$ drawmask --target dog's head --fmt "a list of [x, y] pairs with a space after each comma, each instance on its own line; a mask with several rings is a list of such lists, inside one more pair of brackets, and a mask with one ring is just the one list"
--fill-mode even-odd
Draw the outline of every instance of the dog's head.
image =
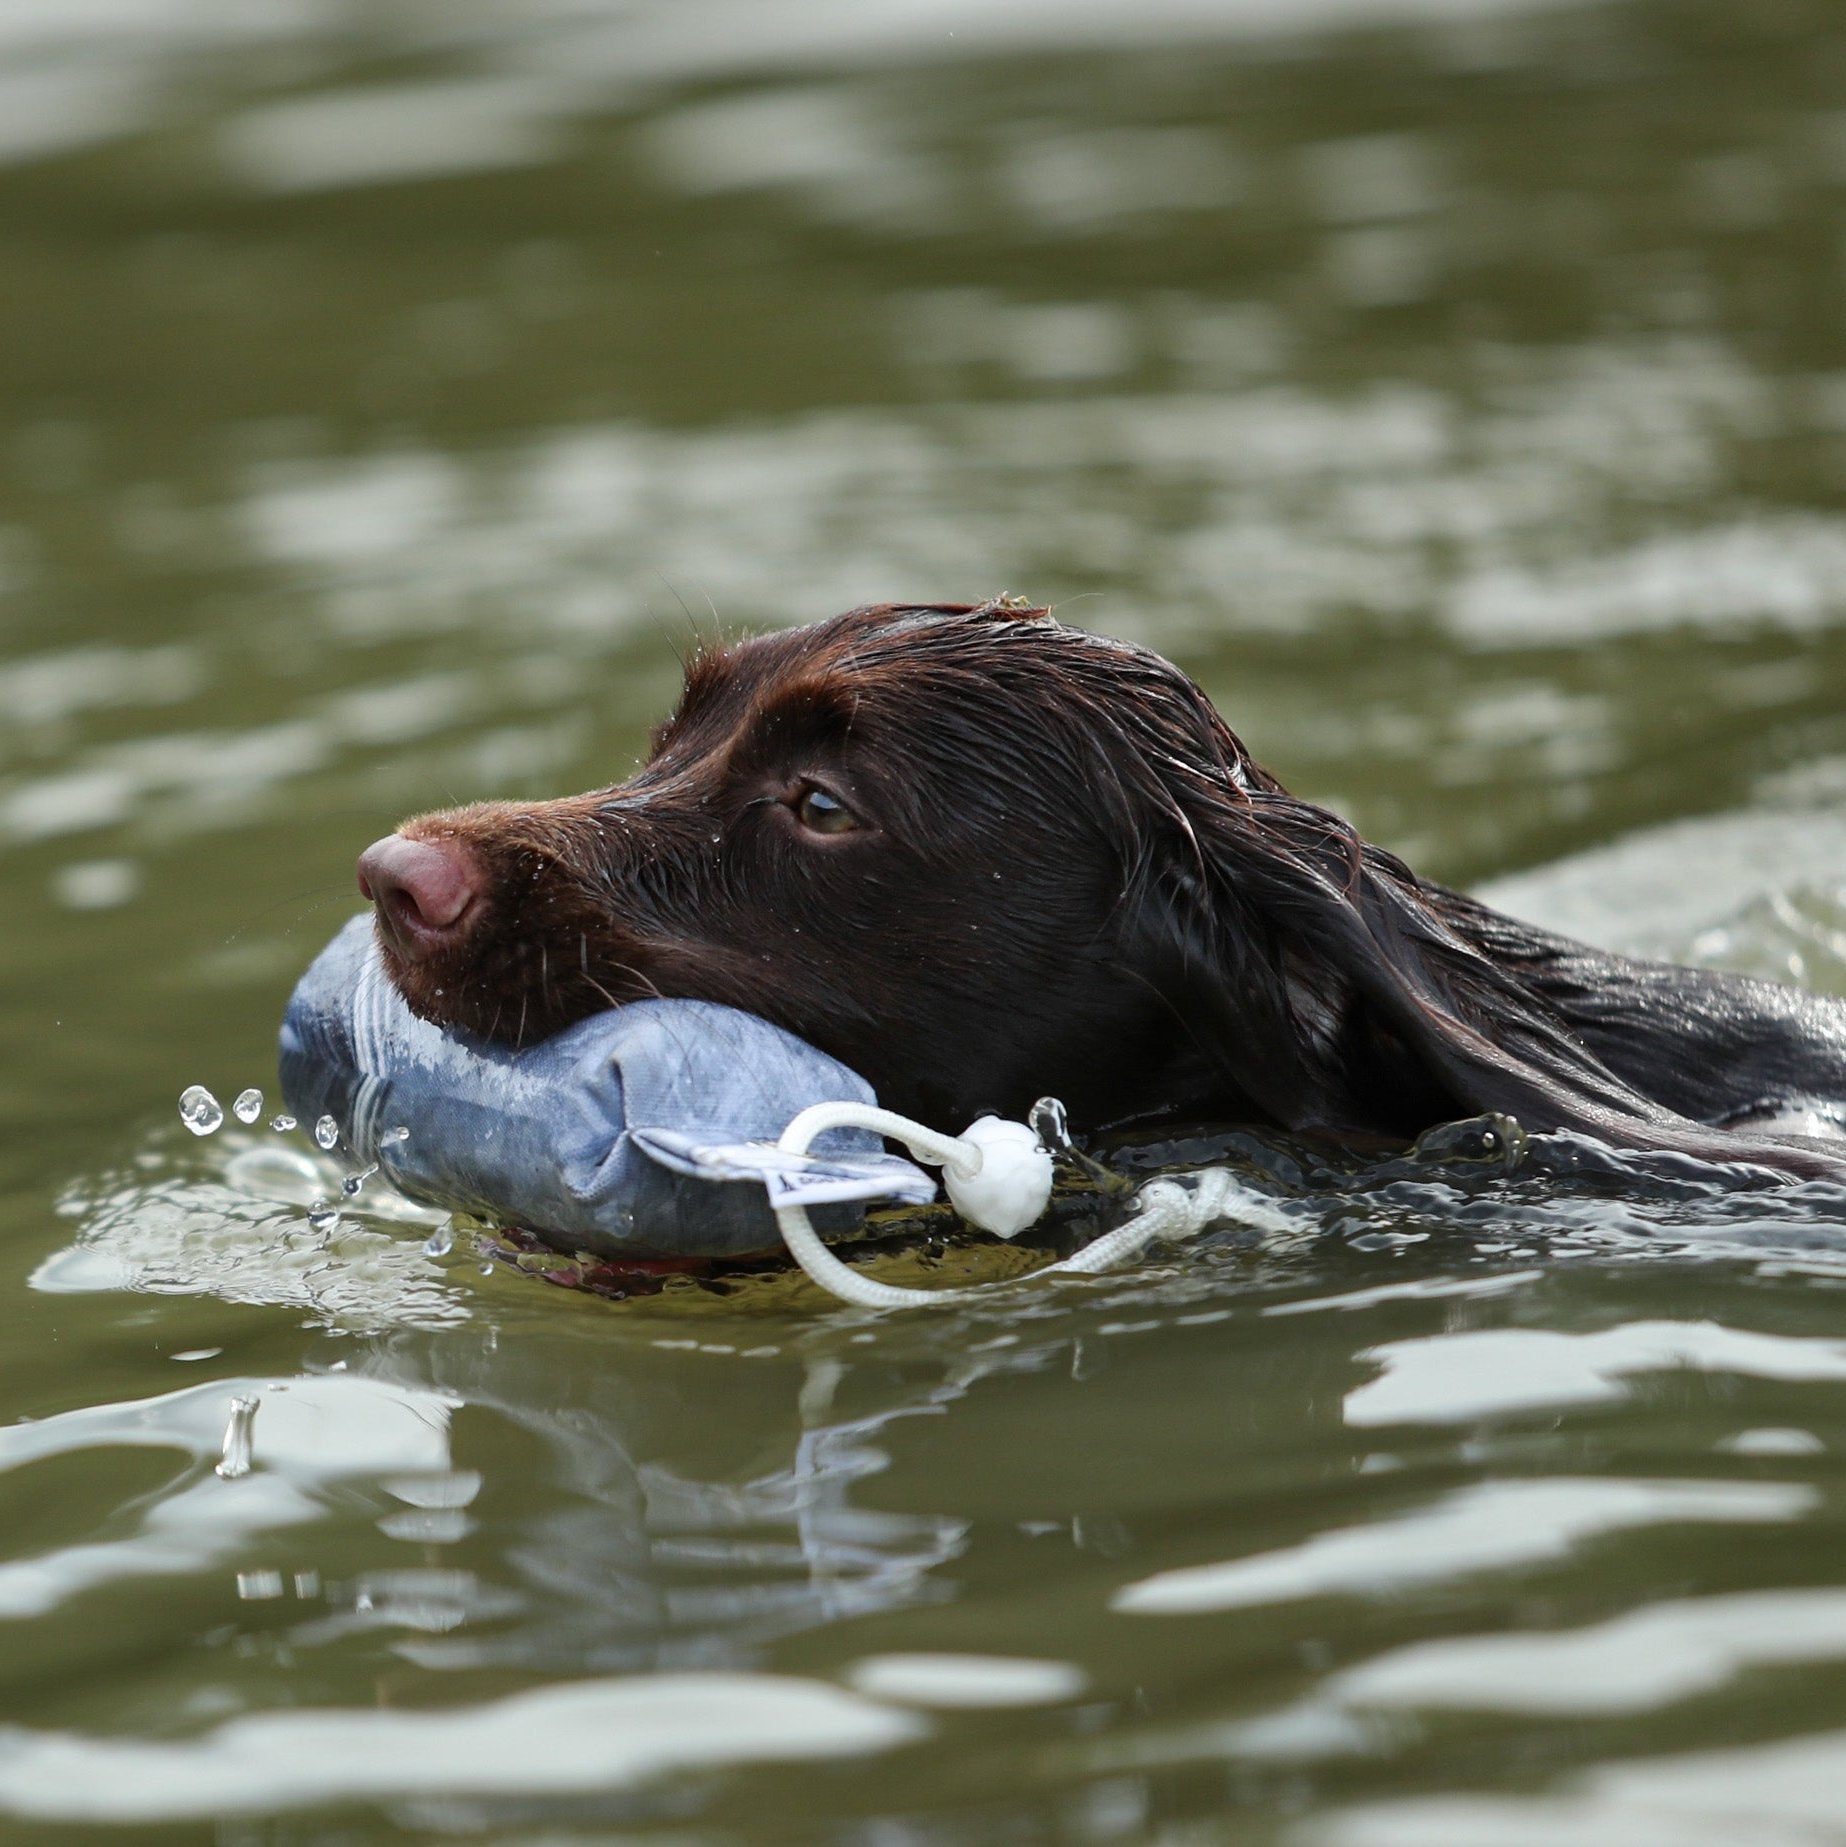
[[982, 1107], [1018, 1109], [1055, 1083], [1081, 1118], [1103, 1120], [1207, 1098], [1203, 1065], [1191, 1072], [1170, 981], [1142, 963], [1143, 908], [1188, 825], [1164, 785], [1175, 776], [1195, 782], [1200, 800], [1237, 804], [1270, 787], [1193, 684], [1158, 656], [1057, 624], [1045, 611], [1002, 600], [983, 606], [878, 607], [701, 653], [643, 768], [626, 783], [555, 802], [487, 804], [418, 817], [363, 857], [361, 885], [375, 901], [387, 970], [421, 1016], [491, 1038], [524, 1043], [607, 1006], [655, 993], [723, 1001], [775, 1020], [865, 1072], [886, 1101], [956, 1121]]

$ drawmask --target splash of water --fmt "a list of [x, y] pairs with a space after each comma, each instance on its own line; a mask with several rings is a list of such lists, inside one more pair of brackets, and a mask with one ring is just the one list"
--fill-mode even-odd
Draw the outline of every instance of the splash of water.
[[193, 1134], [203, 1136], [215, 1132], [224, 1121], [224, 1110], [211, 1092], [202, 1086], [194, 1084], [183, 1091], [179, 1100], [179, 1112], [182, 1120]]
[[215, 1469], [216, 1474], [226, 1480], [239, 1479], [251, 1473], [253, 1453], [253, 1427], [259, 1401], [255, 1396], [238, 1396], [231, 1399], [231, 1409], [224, 1436], [222, 1456]]

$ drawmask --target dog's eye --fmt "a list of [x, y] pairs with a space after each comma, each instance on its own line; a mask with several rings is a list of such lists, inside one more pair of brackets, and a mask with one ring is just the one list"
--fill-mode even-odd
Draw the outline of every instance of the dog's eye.
[[794, 811], [799, 822], [810, 831], [823, 834], [836, 834], [857, 830], [860, 824], [853, 812], [835, 798], [819, 788], [810, 785], [802, 790], [794, 805]]

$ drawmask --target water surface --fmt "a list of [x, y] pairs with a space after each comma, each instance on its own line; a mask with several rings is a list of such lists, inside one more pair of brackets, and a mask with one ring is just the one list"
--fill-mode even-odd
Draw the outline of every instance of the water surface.
[[[352, 857], [406, 811], [476, 797], [556, 794], [623, 775], [697, 639], [875, 600], [1027, 594], [1182, 660], [1266, 762], [1427, 870], [1604, 941], [1846, 988], [1846, 32], [1821, 0], [1144, 6], [325, 5], [116, 0], [0, 18], [0, 1454], [0, 1813], [88, 1838], [752, 1840], [1804, 1841], [1846, 1829], [1846, 1600], [1838, 1576], [1846, 1389], [1842, 1214], [1821, 1194], [1652, 1206], [1451, 1179], [1304, 1214], [1304, 1234], [915, 1317], [866, 1317], [799, 1294], [610, 1305], [424, 1248], [427, 1223], [369, 1212], [325, 1232], [247, 1178], [249, 1150], [308, 1143], [239, 1125], [195, 1141], [174, 1111], [185, 1085], [270, 1088], [274, 1026], [293, 978], [353, 907]], [[235, 1398], [256, 1400], [252, 1474], [213, 1473]]]

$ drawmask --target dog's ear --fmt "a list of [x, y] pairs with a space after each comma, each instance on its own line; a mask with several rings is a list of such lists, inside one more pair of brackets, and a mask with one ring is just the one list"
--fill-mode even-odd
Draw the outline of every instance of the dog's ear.
[[1441, 1119], [1502, 1111], [1532, 1130], [1577, 1129], [1617, 1146], [1678, 1150], [1710, 1160], [1748, 1160], [1839, 1177], [1838, 1159], [1738, 1137], [1686, 1119], [1631, 1088], [1584, 1045], [1507, 943], [1522, 928], [1418, 877], [1331, 813], [1292, 796], [1255, 764], [1196, 692], [1210, 723], [1196, 719], [1186, 749], [1140, 754], [1137, 841], [1119, 916], [1124, 964], [1162, 994], [1180, 1027], [1228, 1093], [1287, 1129], [1408, 1134]]
[[1534, 1130], [1576, 1126], [1622, 1143], [1648, 1143], [1681, 1119], [1633, 1091], [1576, 1043], [1543, 996], [1490, 956], [1466, 929], [1466, 910], [1328, 812], [1269, 787], [1208, 794], [1195, 780], [1189, 798], [1178, 790], [1189, 832], [1165, 868], [1148, 867], [1134, 910], [1158, 941], [1156, 957], [1198, 1049], [1265, 1113], [1292, 1128], [1394, 1132], [1440, 1117], [1504, 1111]]

